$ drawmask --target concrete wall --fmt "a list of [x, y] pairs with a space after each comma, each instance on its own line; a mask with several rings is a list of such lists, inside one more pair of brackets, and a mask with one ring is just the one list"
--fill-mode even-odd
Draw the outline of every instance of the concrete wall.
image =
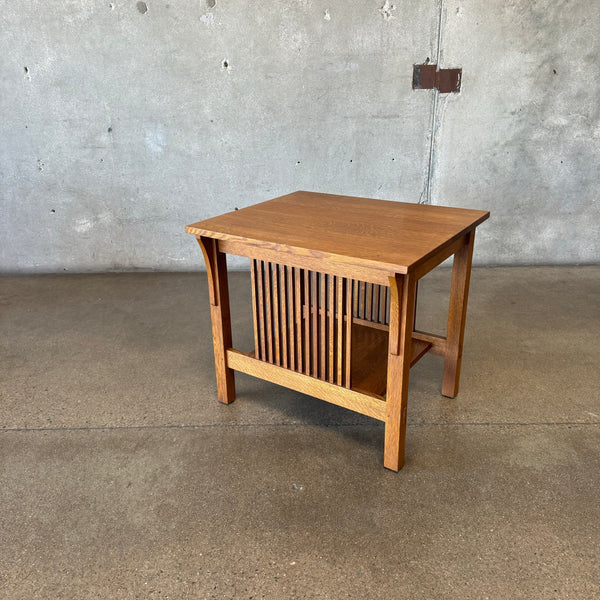
[[445, 17], [441, 47], [443, 64], [462, 66], [464, 71], [463, 91], [458, 95], [441, 99], [436, 145], [433, 190], [435, 203], [490, 207], [492, 218], [479, 237], [476, 251], [480, 259], [500, 264], [573, 263], [596, 262], [600, 260], [600, 0], [474, 1], [444, 0]]
[[[90, 271], [142, 269], [196, 269], [203, 264], [198, 247], [182, 230], [185, 224], [298, 189], [490, 209], [493, 215], [477, 236], [476, 262], [489, 264], [598, 262], [599, 258], [600, 107], [600, 0], [579, 3], [542, 0], [536, 2], [431, 0], [356, 0], [286, 0], [257, 3], [237, 0], [101, 0], [56, 0], [19, 2], [0, 0], [0, 270], [7, 272]], [[439, 39], [441, 67], [463, 66], [463, 92], [451, 96], [411, 90], [412, 65], [437, 56]]]

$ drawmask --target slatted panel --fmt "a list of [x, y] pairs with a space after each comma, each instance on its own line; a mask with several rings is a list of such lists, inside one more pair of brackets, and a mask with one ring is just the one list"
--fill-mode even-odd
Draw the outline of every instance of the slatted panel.
[[383, 325], [389, 325], [389, 312], [390, 302], [389, 287], [360, 281], [355, 281], [353, 285], [354, 295], [353, 307], [352, 308], [353, 317], [362, 320]]
[[[362, 284], [360, 299], [357, 292], [357, 283], [350, 279], [253, 259], [251, 263], [255, 356], [260, 360], [339, 385], [350, 388], [350, 382], [352, 315], [357, 306], [357, 302], [365, 304], [361, 314], [375, 310], [375, 296], [378, 315], [382, 291], [373, 289], [369, 284]], [[368, 301], [369, 293], [373, 299]]]

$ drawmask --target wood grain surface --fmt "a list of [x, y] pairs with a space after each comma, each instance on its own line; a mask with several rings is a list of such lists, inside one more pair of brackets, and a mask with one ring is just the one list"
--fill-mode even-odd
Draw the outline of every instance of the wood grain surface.
[[403, 274], [416, 267], [442, 247], [465, 234], [489, 217], [488, 211], [387, 201], [302, 191], [293, 193], [187, 226], [186, 231], [191, 234], [238, 242], [293, 255], [351, 263]]

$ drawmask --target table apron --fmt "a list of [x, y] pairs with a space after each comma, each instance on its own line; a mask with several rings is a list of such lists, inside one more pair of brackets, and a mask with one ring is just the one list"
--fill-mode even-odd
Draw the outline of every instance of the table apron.
[[218, 247], [220, 252], [264, 261], [319, 272], [382, 285], [389, 285], [389, 276], [395, 275], [397, 271], [383, 267], [370, 267], [363, 264], [352, 262], [352, 258], [348, 257], [348, 262], [340, 262], [339, 257], [333, 258], [319, 255], [314, 251], [307, 250], [305, 255], [297, 254], [278, 249], [266, 248], [232, 240], [218, 239]]
[[418, 280], [420, 279], [447, 259], [455, 254], [468, 243], [469, 232], [467, 232], [444, 246], [438, 249], [424, 260], [414, 266], [411, 271], [412, 275]]

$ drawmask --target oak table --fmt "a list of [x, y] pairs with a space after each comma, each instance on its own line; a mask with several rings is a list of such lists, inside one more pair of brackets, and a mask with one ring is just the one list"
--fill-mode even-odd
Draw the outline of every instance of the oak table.
[[[458, 391], [475, 228], [490, 216], [487, 211], [423, 205], [300, 191], [187, 226], [185, 231], [197, 237], [207, 265], [218, 400], [230, 404], [235, 398], [234, 371], [239, 371], [291, 388], [385, 422], [384, 467], [398, 472], [404, 461], [409, 370], [427, 351], [444, 357], [442, 395], [454, 398]], [[418, 280], [449, 257], [454, 255], [446, 336], [414, 330]], [[254, 347], [249, 353], [232, 348], [226, 253], [250, 258]]]

